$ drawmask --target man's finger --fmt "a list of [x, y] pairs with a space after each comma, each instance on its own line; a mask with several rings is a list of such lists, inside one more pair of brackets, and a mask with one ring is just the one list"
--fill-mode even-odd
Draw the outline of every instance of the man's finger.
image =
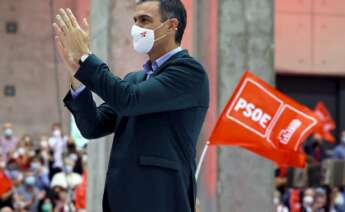
[[63, 48], [62, 44], [58, 36], [55, 36], [55, 42], [57, 47], [60, 52], [61, 48], [62, 50]]
[[68, 62], [69, 58], [69, 55], [67, 51], [64, 47], [62, 42], [61, 41], [57, 35], [55, 38], [56, 44], [58, 51], [59, 54], [61, 58], [65, 64], [70, 64], [69, 60]]
[[66, 51], [67, 52], [64, 47], [63, 44], [58, 36], [55, 36], [55, 40], [57, 47], [58, 50], [61, 56], [65, 56]]
[[64, 48], [63, 43], [59, 37], [57, 36], [55, 36], [56, 45], [58, 50], [58, 52], [61, 58], [65, 65], [67, 65], [69, 68], [69, 75], [70, 77], [74, 75], [74, 71], [73, 73], [72, 70], [77, 69], [77, 65], [73, 63], [68, 52], [66, 48]]
[[68, 32], [69, 31], [67, 27], [67, 26], [60, 15], [57, 15], [56, 17], [57, 23], [60, 28], [63, 32], [64, 34]]
[[70, 30], [74, 28], [70, 19], [65, 10], [61, 8], [59, 11], [63, 21], [64, 21], [68, 29]]
[[71, 21], [71, 24], [74, 26], [72, 27], [80, 28], [80, 26], [76, 18], [71, 10], [71, 9], [68, 8], [67, 10], [67, 14], [69, 17]]
[[57, 33], [57, 35], [61, 42], [64, 48], [67, 46], [65, 46], [66, 40], [66, 39], [65, 35], [59, 26], [55, 23], [54, 22], [53, 26], [55, 30]]
[[90, 28], [88, 22], [86, 18], [83, 18], [83, 22], [81, 23], [83, 23], [83, 27], [84, 31], [86, 31], [89, 35], [90, 31]]
[[56, 36], [55, 39], [56, 44], [58, 51], [59, 54], [62, 60], [65, 62], [67, 54], [65, 49], [64, 49], [63, 45], [58, 36]]
[[58, 25], [59, 24], [53, 23], [53, 27], [58, 36], [62, 37], [63, 35], [64, 37], [64, 32], [62, 30]]

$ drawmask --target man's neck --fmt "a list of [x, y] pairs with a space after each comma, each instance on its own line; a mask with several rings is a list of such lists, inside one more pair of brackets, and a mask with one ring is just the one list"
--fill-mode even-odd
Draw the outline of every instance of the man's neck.
[[153, 51], [148, 54], [151, 62], [153, 62], [167, 53], [173, 50], [174, 49], [178, 48], [178, 45], [174, 43], [173, 45], [166, 45], [165, 48], [158, 49], [154, 51]]

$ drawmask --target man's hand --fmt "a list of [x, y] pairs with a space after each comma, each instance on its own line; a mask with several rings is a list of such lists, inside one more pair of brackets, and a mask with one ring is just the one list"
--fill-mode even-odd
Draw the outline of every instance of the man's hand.
[[72, 77], [79, 68], [79, 61], [82, 55], [90, 53], [90, 45], [89, 26], [86, 19], [84, 17], [83, 24], [83, 28], [80, 26], [71, 10], [69, 9], [65, 10], [60, 8], [59, 13], [56, 17], [56, 23], [52, 23], [56, 34], [55, 39], [58, 51], [64, 63], [70, 72], [70, 77]]

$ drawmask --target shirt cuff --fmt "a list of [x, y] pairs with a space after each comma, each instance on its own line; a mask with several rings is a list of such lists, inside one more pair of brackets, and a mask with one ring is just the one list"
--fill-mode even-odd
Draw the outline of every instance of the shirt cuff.
[[79, 95], [86, 87], [86, 86], [82, 84], [79, 88], [75, 90], [71, 89], [70, 91], [72, 96], [72, 98], [76, 98], [78, 95], [79, 97]]
[[80, 60], [82, 63], [85, 62], [85, 61], [89, 56], [91, 53], [89, 54], [85, 54], [81, 56]]

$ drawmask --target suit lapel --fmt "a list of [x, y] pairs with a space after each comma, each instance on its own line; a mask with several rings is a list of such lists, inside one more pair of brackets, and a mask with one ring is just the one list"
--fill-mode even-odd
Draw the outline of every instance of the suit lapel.
[[[187, 50], [181, 50], [183, 51], [179, 52], [173, 56], [167, 61], [160, 66], [154, 73], [151, 77], [153, 77], [157, 75], [174, 60], [174, 59], [183, 57], [189, 54]], [[128, 117], [118, 117], [118, 124], [115, 131], [115, 136], [117, 136], [120, 134], [121, 130], [124, 130], [125, 126], [126, 126], [128, 121]], [[147, 76], [145, 72], [143, 71], [139, 71], [138, 73], [137, 71], [135, 82], [138, 83], [145, 81]]]
[[146, 75], [144, 71], [140, 72], [137, 76], [136, 83], [138, 83], [146, 80], [147, 75]]

